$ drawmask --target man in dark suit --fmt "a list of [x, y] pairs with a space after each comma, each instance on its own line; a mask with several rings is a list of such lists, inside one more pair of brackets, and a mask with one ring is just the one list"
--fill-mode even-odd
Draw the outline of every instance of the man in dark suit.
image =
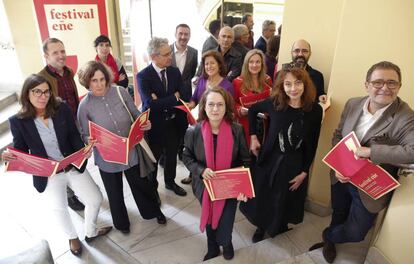
[[[401, 72], [399, 67], [391, 62], [383, 61], [372, 66], [367, 72], [365, 86], [368, 96], [350, 99], [346, 104], [338, 127], [335, 131], [332, 144], [336, 145], [342, 138], [353, 130], [362, 144], [353, 152], [357, 158], [369, 159], [374, 163], [379, 165], [397, 179], [397, 164], [414, 164], [414, 112], [407, 104], [397, 96], [401, 86]], [[359, 242], [363, 240], [373, 224], [378, 212], [387, 206], [391, 198], [391, 193], [375, 200], [349, 183], [349, 178], [331, 171], [331, 195], [333, 212], [330, 226], [323, 231], [322, 236], [324, 242], [318, 245], [323, 245], [323, 255], [328, 263], [332, 263], [336, 256], [335, 243]], [[317, 243], [311, 249], [318, 248]]]
[[[183, 136], [188, 125], [186, 120], [186, 116], [184, 112], [174, 108], [174, 106], [180, 105], [179, 99], [183, 93], [183, 81], [179, 69], [171, 66], [172, 60], [172, 52], [167, 39], [154, 37], [148, 44], [148, 53], [151, 58], [152, 63], [137, 74], [138, 86], [142, 102], [142, 107], [143, 111], [151, 109], [150, 118], [153, 127], [149, 132], [149, 144], [157, 160], [158, 160], [163, 152], [165, 155], [164, 178], [166, 188], [173, 191], [178, 195], [182, 196], [186, 196], [186, 191], [175, 183], [177, 159], [176, 158], [180, 141]], [[157, 170], [151, 179], [158, 185], [156, 178]]]
[[262, 35], [257, 41], [254, 47], [255, 49], [259, 49], [263, 51], [264, 54], [266, 54], [267, 46], [267, 41], [268, 41], [270, 37], [274, 36], [276, 31], [276, 24], [274, 21], [270, 20], [265, 20], [262, 25]]
[[253, 18], [251, 14], [245, 14], [242, 18], [242, 24], [243, 24], [247, 27], [249, 31], [249, 35], [247, 43], [245, 45], [249, 50], [254, 48], [254, 34], [252, 30], [254, 25], [254, 23]]

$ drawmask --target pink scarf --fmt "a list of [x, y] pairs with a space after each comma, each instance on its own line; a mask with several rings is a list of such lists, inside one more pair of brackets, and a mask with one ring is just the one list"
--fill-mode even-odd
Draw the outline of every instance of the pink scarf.
[[114, 83], [117, 83], [119, 80], [119, 73], [117, 64], [113, 56], [109, 53], [106, 61], [101, 61], [98, 55], [96, 55], [95, 59], [96, 61], [100, 61], [104, 63], [111, 68], [114, 78]]
[[[234, 142], [232, 134], [231, 125], [223, 120], [220, 125], [217, 140], [216, 155], [214, 155], [214, 147], [212, 130], [209, 121], [203, 121], [201, 125], [202, 136], [204, 141], [205, 154], [207, 167], [213, 170], [213, 171], [227, 169], [231, 168], [233, 145]], [[202, 200], [202, 209], [200, 223], [200, 229], [203, 233], [206, 225], [210, 223], [213, 229], [217, 229], [220, 218], [225, 205], [225, 200], [211, 201], [208, 193], [206, 189], [204, 189]]]

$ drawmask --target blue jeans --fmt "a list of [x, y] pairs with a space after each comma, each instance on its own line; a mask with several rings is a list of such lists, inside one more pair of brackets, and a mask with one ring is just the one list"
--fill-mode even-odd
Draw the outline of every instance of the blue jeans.
[[326, 239], [333, 243], [359, 242], [363, 240], [371, 227], [372, 227], [377, 214], [369, 212], [362, 203], [360, 197], [358, 190], [356, 187], [349, 183], [342, 183], [338, 182], [331, 186], [332, 209], [333, 210], [331, 223], [326, 232]]

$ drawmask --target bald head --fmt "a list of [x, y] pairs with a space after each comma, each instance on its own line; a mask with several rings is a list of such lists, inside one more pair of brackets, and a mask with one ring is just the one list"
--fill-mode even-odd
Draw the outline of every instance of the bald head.
[[309, 43], [305, 40], [303, 39], [299, 39], [293, 43], [291, 51], [292, 59], [293, 62], [298, 62], [302, 63], [307, 64], [309, 59], [311, 55], [311, 47]]
[[234, 39], [234, 33], [232, 28], [228, 26], [222, 27], [219, 33], [218, 42], [220, 46], [220, 48], [222, 52], [225, 52], [230, 49]]

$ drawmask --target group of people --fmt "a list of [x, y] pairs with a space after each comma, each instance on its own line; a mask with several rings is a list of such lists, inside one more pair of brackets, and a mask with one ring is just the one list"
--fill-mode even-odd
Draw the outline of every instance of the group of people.
[[[268, 19], [263, 24], [263, 34], [253, 47], [253, 19], [251, 15], [245, 15], [241, 25], [220, 27], [220, 21], [214, 20], [208, 28], [212, 34], [204, 44], [200, 67], [196, 49], [188, 45], [191, 34], [190, 26], [183, 24], [177, 25], [175, 35], [176, 40], [171, 46], [166, 38], [153, 37], [149, 42], [147, 50], [152, 62], [137, 74], [138, 87], [142, 102], [142, 111], [150, 109], [150, 120], [142, 127], [157, 163], [163, 158], [165, 188], [180, 196], [188, 195], [176, 182], [177, 155], [183, 147], [181, 159], [191, 174], [181, 182], [191, 184], [194, 194], [201, 204], [200, 228], [207, 236], [207, 251], [204, 260], [218, 256], [222, 246], [224, 259], [233, 259], [232, 230], [239, 200], [240, 210], [257, 229], [252, 236], [252, 242], [261, 241], [267, 235], [273, 237], [289, 230], [289, 223], [297, 224], [303, 221], [310, 169], [317, 149], [323, 112], [319, 102], [326, 102], [323, 75], [308, 64], [311, 53], [311, 45], [303, 39], [294, 42], [291, 49], [292, 62], [277, 68], [277, 56], [280, 36], [275, 36], [276, 24]], [[47, 65], [40, 73], [29, 76], [24, 83], [20, 97], [21, 111], [10, 119], [14, 148], [43, 157], [59, 160], [96, 141], [89, 134], [88, 121], [93, 122], [120, 136], [126, 137], [134, 121], [140, 113], [127, 91], [128, 79], [121, 62], [110, 54], [111, 41], [105, 36], [99, 36], [94, 43], [97, 53], [95, 60], [87, 62], [78, 72], [79, 82], [89, 91], [79, 103], [73, 72], [66, 64], [65, 47], [59, 39], [51, 38], [44, 42], [43, 49]], [[353, 129], [362, 145], [354, 154], [360, 158], [367, 158], [382, 166], [395, 177], [398, 163], [413, 163], [414, 113], [397, 95], [401, 85], [401, 72], [398, 66], [390, 62], [380, 62], [370, 67], [366, 79], [367, 97], [350, 99], [346, 105], [332, 143], [336, 143]], [[130, 233], [130, 223], [124, 200], [122, 174], [126, 178], [143, 219], [156, 219], [159, 224], [166, 224], [167, 220], [160, 209], [161, 200], [158, 194], [157, 168], [143, 173], [141, 161], [143, 153], [136, 147], [130, 152], [128, 164], [124, 165], [104, 161], [96, 148], [92, 151], [108, 197], [114, 227], [125, 234]], [[34, 185], [48, 203], [62, 229], [68, 238], [71, 253], [81, 255], [82, 245], [71, 222], [67, 208], [70, 192], [67, 187], [73, 189], [85, 206], [86, 243], [108, 233], [113, 227], [96, 228], [96, 221], [103, 196], [86, 169], [86, 162], [81, 169], [69, 166], [51, 178], [33, 176]], [[330, 264], [336, 257], [335, 243], [355, 242], [363, 240], [380, 210], [385, 207], [390, 198], [390, 194], [376, 201], [356, 189], [345, 176], [332, 173], [332, 222], [322, 235], [323, 241], [310, 249], [323, 247], [323, 255]], [[216, 171], [241, 166], [251, 168], [256, 197], [248, 200], [243, 192], [233, 199], [211, 201], [202, 179], [213, 179]], [[176, 108], [183, 100], [190, 109], [199, 105], [198, 123], [188, 127], [186, 113]], [[256, 95], [265, 95], [259, 102], [246, 106], [242, 99]], [[7, 161], [14, 159], [12, 154], [5, 152], [1, 156]]]

